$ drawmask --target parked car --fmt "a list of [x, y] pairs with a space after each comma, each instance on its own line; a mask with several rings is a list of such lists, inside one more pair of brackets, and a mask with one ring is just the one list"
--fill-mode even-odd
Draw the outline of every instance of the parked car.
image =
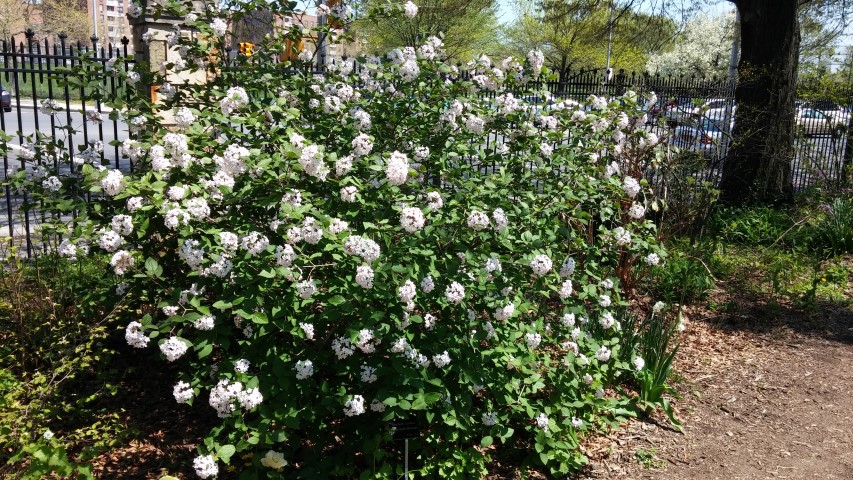
[[672, 145], [686, 150], [690, 150], [702, 154], [705, 158], [716, 160], [724, 157], [731, 139], [731, 134], [734, 123], [733, 116], [726, 123], [703, 116], [695, 123], [691, 125], [682, 125], [675, 128], [671, 141]]
[[802, 108], [797, 110], [795, 118], [797, 130], [807, 136], [827, 135], [840, 136], [843, 132], [845, 128], [843, 124], [839, 124], [833, 117], [826, 113], [814, 108]]
[[2, 106], [3, 111], [7, 112], [11, 112], [12, 108], [11, 107], [11, 96], [9, 92], [5, 88], [3, 85], [0, 85], [0, 106]]
[[670, 124], [685, 124], [689, 125], [693, 124], [702, 117], [708, 118], [722, 124], [729, 123], [734, 116], [736, 109], [735, 104], [730, 100], [719, 98], [710, 99], [699, 105], [698, 105], [688, 98], [676, 99], [664, 113]]
[[802, 108], [810, 108], [823, 113], [830, 118], [837, 125], [847, 126], [849, 124], [850, 114], [848, 109], [839, 105], [832, 101], [826, 100], [818, 100], [804, 103]]

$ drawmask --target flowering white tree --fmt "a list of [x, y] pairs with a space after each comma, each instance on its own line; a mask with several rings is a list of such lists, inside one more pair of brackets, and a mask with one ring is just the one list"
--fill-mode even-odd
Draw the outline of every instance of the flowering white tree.
[[715, 75], [720, 78], [725, 78], [728, 71], [732, 40], [735, 30], [735, 16], [733, 11], [716, 16], [701, 15], [694, 18], [686, 24], [682, 33], [676, 40], [671, 50], [651, 55], [647, 64], [648, 71], [653, 74], [680, 76], [710, 77]]

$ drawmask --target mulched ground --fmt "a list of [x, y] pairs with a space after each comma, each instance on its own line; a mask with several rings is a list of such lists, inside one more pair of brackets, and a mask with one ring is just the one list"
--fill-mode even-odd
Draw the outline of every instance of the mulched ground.
[[[736, 305], [732, 313], [720, 313], [698, 306], [686, 308], [687, 326], [676, 365], [676, 385], [683, 398], [674, 403], [686, 433], [682, 434], [669, 427], [667, 417], [655, 414], [650, 421], [633, 421], [609, 436], [590, 440], [584, 447], [592, 466], [578, 478], [590, 479], [688, 479], [692, 480], [793, 479], [853, 479], [853, 310], [842, 304], [822, 303], [810, 311], [800, 311], [787, 304], [767, 303], [767, 299], [745, 293], [740, 289], [723, 284], [711, 297], [717, 305]], [[128, 421], [141, 430], [135, 441], [98, 459], [95, 463], [98, 478], [155, 479], [169, 466], [183, 478], [194, 478], [188, 470], [196, 451], [194, 442], [203, 436], [215, 419], [196, 419], [181, 411], [152, 411], [150, 402], [131, 400], [160, 395], [171, 397], [171, 383], [159, 385], [153, 372], [150, 378], [140, 378], [135, 389], [126, 392]]]
[[690, 318], [676, 365], [681, 378], [676, 385], [683, 398], [675, 405], [685, 429], [684, 435], [670, 428], [665, 417], [657, 416], [650, 422], [631, 422], [618, 432], [587, 447], [594, 464], [586, 478], [729, 480], [758, 479], [853, 479], [853, 310], [845, 306], [828, 303], [820, 304], [811, 312], [798, 311], [789, 305], [766, 304], [763, 299], [719, 291], [714, 294], [718, 306], [732, 300], [741, 307], [737, 313], [721, 315], [699, 307], [688, 310]]

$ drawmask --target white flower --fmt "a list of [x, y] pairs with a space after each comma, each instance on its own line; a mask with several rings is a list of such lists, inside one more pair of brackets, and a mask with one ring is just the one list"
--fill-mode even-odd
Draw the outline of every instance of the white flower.
[[467, 218], [467, 223], [468, 227], [476, 231], [483, 230], [489, 226], [489, 217], [484, 213], [477, 210], [472, 210], [469, 214]]
[[351, 203], [355, 202], [356, 200], [357, 187], [353, 186], [347, 186], [340, 189], [340, 197], [344, 202]]
[[386, 177], [390, 185], [402, 185], [406, 180], [408, 176], [408, 171], [409, 167], [408, 158], [405, 154], [398, 151], [394, 151], [389, 158], [386, 165]]
[[426, 196], [428, 203], [428, 207], [432, 210], [438, 210], [442, 208], [443, 204], [443, 200], [439, 192], [432, 191], [427, 193]]
[[110, 230], [109, 231], [105, 231], [99, 236], [98, 243], [99, 247], [108, 252], [115, 252], [120, 246], [124, 244], [124, 240], [117, 232]]
[[506, 306], [496, 309], [494, 313], [494, 318], [499, 321], [505, 321], [513, 316], [515, 307], [513, 303], [506, 304]]
[[380, 248], [378, 244], [372, 240], [359, 236], [351, 235], [353, 236], [348, 237], [344, 243], [344, 250], [347, 254], [360, 257], [368, 263], [371, 263], [380, 257]]
[[375, 412], [380, 413], [384, 412], [386, 409], [386, 405], [380, 401], [376, 399], [374, 399], [371, 403], [370, 407], [371, 411]]
[[54, 433], [50, 430], [48, 429], [43, 433], [42, 438], [48, 441], [54, 438]]
[[171, 186], [167, 191], [167, 195], [169, 199], [175, 201], [183, 199], [186, 193], [186, 188], [179, 186]]
[[345, 231], [349, 230], [349, 224], [345, 221], [338, 218], [334, 218], [330, 220], [329, 228], [329, 232], [336, 235]]
[[634, 219], [640, 219], [644, 217], [645, 213], [645, 207], [641, 204], [636, 202], [632, 204], [632, 205], [628, 211], [629, 216]]
[[571, 423], [574, 428], [581, 428], [583, 425], [583, 420], [579, 419], [576, 417], [572, 417]]
[[314, 339], [315, 331], [313, 324], [311, 324], [302, 322], [298, 324], [302, 330], [307, 340], [312, 340]]
[[373, 269], [367, 265], [361, 265], [357, 267], [357, 272], [355, 278], [356, 283], [360, 286], [366, 289], [370, 289], [373, 287], [374, 273]]
[[464, 298], [465, 294], [465, 289], [460, 283], [453, 281], [447, 288], [445, 292], [445, 296], [448, 302], [455, 304], [460, 304]]
[[288, 463], [284, 458], [284, 454], [280, 452], [269, 450], [261, 460], [261, 464], [264, 466], [278, 471], [283, 469]]
[[416, 207], [407, 207], [402, 209], [400, 220], [401, 225], [407, 233], [414, 233], [422, 229], [425, 223], [425, 218], [422, 211]]
[[536, 256], [531, 260], [530, 265], [531, 268], [536, 275], [541, 277], [547, 274], [551, 270], [553, 265], [551, 260], [546, 254], [541, 254]]
[[433, 278], [428, 275], [421, 280], [420, 287], [424, 293], [429, 293], [435, 288], [435, 284]]
[[129, 345], [135, 348], [142, 348], [146, 347], [150, 340], [141, 330], [142, 324], [138, 322], [134, 321], [128, 324], [126, 328], [125, 337], [126, 340]]
[[442, 368], [451, 363], [451, 359], [447, 351], [445, 351], [441, 354], [433, 355], [432, 360], [436, 367]]
[[660, 257], [655, 253], [649, 253], [645, 258], [646, 263], [647, 263], [652, 266], [656, 266], [660, 264]]
[[318, 290], [314, 281], [315, 280], [308, 280], [297, 283], [297, 290], [300, 296], [300, 298], [305, 299], [311, 298]]
[[542, 156], [546, 158], [550, 158], [553, 153], [553, 148], [551, 145], [544, 143], [543, 142], [540, 146], [540, 152]]
[[600, 295], [599, 300], [599, 305], [604, 308], [605, 308], [609, 307], [612, 303], [612, 301], [609, 295]]
[[190, 109], [186, 107], [180, 107], [175, 110], [174, 119], [177, 127], [182, 130], [186, 129], [190, 126], [195, 122], [196, 118]]
[[542, 339], [540, 333], [526, 333], [525, 336], [525, 342], [527, 346], [530, 350], [537, 348], [540, 344]]
[[666, 304], [661, 301], [657, 301], [653, 306], [653, 312], [658, 313], [659, 313], [665, 308]]
[[613, 230], [613, 238], [617, 245], [622, 246], [631, 244], [631, 233], [622, 227], [618, 227]]
[[104, 192], [109, 196], [114, 196], [121, 192], [124, 188], [124, 176], [120, 170], [110, 170], [105, 178], [101, 180], [100, 185]]
[[193, 324], [196, 329], [204, 331], [209, 331], [213, 329], [215, 325], [214, 317], [211, 315], [205, 315], [195, 320]]
[[[247, 93], [242, 87], [230, 87], [226, 94], [220, 101], [220, 107], [223, 114], [230, 115], [236, 110], [248, 104], [249, 100]], [[212, 24], [215, 25], [220, 21], [224, 27], [224, 22], [220, 19], [215, 19]]]
[[269, 245], [269, 241], [267, 237], [258, 232], [251, 232], [241, 238], [241, 246], [248, 252], [250, 256], [255, 256], [265, 251]]
[[592, 375], [588, 373], [585, 373], [582, 378], [583, 382], [587, 385], [591, 385], [594, 383], [594, 379]]
[[210, 25], [214, 32], [217, 36], [221, 36], [225, 35], [227, 29], [227, 25], [225, 21], [220, 18], [215, 18]]
[[361, 370], [360, 377], [362, 382], [367, 383], [372, 383], [376, 381], [377, 377], [375, 373], [377, 369], [366, 365], [361, 365]]
[[541, 73], [542, 68], [545, 60], [543, 52], [539, 49], [528, 51], [528, 60], [534, 77], [538, 77]]
[[636, 356], [633, 362], [634, 366], [637, 371], [639, 371], [643, 369], [645, 365], [645, 361], [642, 357], [638, 356]]
[[500, 233], [506, 228], [508, 224], [508, 220], [502, 208], [498, 208], [493, 211], [492, 215], [492, 219], [494, 224], [494, 230]]
[[546, 432], [547, 432], [549, 420], [548, 416], [544, 413], [540, 413], [535, 419], [537, 427], [541, 429]]
[[481, 415], [481, 419], [483, 424], [486, 426], [492, 426], [496, 424], [497, 422], [497, 416], [495, 413], [491, 412], [486, 412]]
[[404, 6], [404, 12], [405, 16], [411, 19], [417, 15], [418, 11], [418, 6], [411, 1], [407, 1]]
[[576, 318], [574, 313], [566, 313], [562, 318], [561, 322], [565, 327], [569, 328], [574, 327], [576, 322]]
[[177, 337], [173, 336], [160, 344], [160, 349], [170, 363], [178, 359], [185, 354], [188, 349], [187, 345]]
[[277, 246], [275, 254], [276, 260], [277, 265], [289, 268], [295, 259], [296, 255], [291, 245], [285, 245], [283, 246]]
[[113, 254], [110, 261], [110, 265], [113, 267], [115, 275], [123, 275], [134, 265], [135, 261], [130, 252], [123, 250], [119, 250]]
[[205, 479], [216, 476], [219, 472], [219, 469], [213, 456], [209, 455], [195, 457], [193, 461], [193, 466], [197, 474], [200, 478]]
[[352, 169], [353, 163], [353, 157], [350, 155], [339, 157], [336, 162], [336, 174], [338, 177], [342, 177], [348, 173]]
[[361, 133], [353, 139], [351, 143], [353, 156], [357, 158], [365, 156], [369, 154], [372, 150], [373, 146], [373, 142], [371, 138], [365, 134]]
[[346, 337], [341, 336], [336, 338], [332, 343], [332, 347], [338, 359], [341, 360], [346, 358], [350, 356], [354, 353], [354, 347], [350, 339]]
[[559, 293], [559, 296], [563, 299], [567, 299], [571, 295], [573, 291], [573, 287], [572, 280], [568, 279], [562, 283]]
[[407, 303], [411, 302], [414, 298], [416, 294], [416, 288], [414, 282], [407, 280], [398, 290], [398, 297], [402, 303]]
[[365, 413], [364, 398], [360, 395], [355, 395], [345, 402], [344, 409], [344, 414], [347, 416], [356, 416]]
[[187, 225], [190, 219], [190, 215], [185, 211], [179, 208], [172, 208], [165, 213], [164, 220], [164, 225], [168, 228], [172, 230], [177, 229], [181, 225]]
[[234, 368], [235, 372], [240, 373], [247, 373], [250, 367], [250, 362], [246, 359], [238, 359], [234, 364]]
[[612, 313], [608, 312], [604, 312], [599, 320], [599, 324], [605, 329], [609, 329], [615, 325], [616, 321]]
[[59, 191], [62, 186], [62, 184], [59, 178], [55, 176], [51, 176], [46, 179], [42, 182], [42, 187], [48, 191], [55, 192]]
[[597, 352], [596, 353], [596, 358], [601, 362], [606, 362], [610, 360], [612, 351], [605, 346], [601, 346]]
[[634, 198], [639, 193], [641, 189], [640, 185], [638, 181], [632, 177], [626, 176], [623, 180], [623, 185], [622, 187], [625, 192], [630, 198]]
[[465, 122], [466, 128], [469, 132], [480, 135], [484, 132], [484, 127], [485, 123], [483, 119], [473, 115], [467, 117]]
[[431, 331], [435, 324], [436, 319], [435, 318], [432, 314], [428, 313], [427, 313], [423, 316], [424, 324], [424, 328]]
[[187, 382], [179, 381], [173, 388], [173, 395], [177, 403], [183, 404], [187, 404], [193, 397], [193, 391], [191, 387]]
[[296, 373], [296, 378], [299, 380], [303, 380], [308, 378], [312, 376], [314, 372], [313, 363], [309, 360], [301, 360], [296, 363], [295, 367]]

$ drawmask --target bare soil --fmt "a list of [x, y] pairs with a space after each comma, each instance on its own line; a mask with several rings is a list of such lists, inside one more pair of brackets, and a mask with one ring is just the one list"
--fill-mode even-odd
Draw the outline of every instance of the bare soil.
[[797, 479], [853, 479], [853, 310], [844, 305], [823, 303], [806, 312], [758, 297], [720, 290], [715, 293], [715, 303], [735, 305], [735, 313], [719, 314], [700, 307], [689, 309], [687, 326], [676, 365], [678, 375], [677, 388], [683, 398], [674, 404], [686, 432], [682, 434], [669, 427], [667, 419], [662, 415], [645, 422], [633, 421], [617, 432], [587, 448], [593, 464], [586, 477], [597, 479], [689, 479], [696, 480]]

